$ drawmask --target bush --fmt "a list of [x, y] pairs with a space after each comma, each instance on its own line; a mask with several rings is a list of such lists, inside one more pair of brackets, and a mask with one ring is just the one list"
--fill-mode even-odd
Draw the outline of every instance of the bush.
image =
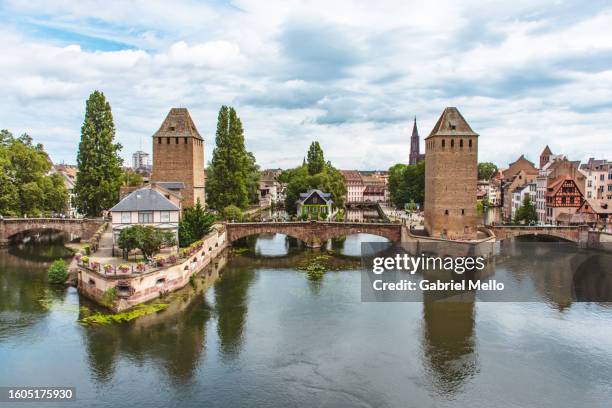
[[66, 280], [68, 276], [68, 270], [65, 261], [62, 259], [58, 259], [51, 264], [48, 270], [48, 278], [50, 283], [57, 284], [63, 284]]
[[234, 205], [231, 205], [227, 206], [223, 209], [221, 214], [223, 219], [229, 221], [234, 221], [238, 222], [243, 220], [243, 215], [242, 210], [238, 207]]
[[85, 244], [82, 248], [86, 255], [90, 255], [91, 253], [91, 245], [89, 244]]

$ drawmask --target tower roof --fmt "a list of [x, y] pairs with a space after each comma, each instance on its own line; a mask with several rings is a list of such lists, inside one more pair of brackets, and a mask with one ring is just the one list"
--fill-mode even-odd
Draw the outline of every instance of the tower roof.
[[442, 113], [436, 124], [427, 138], [435, 136], [479, 136], [472, 129], [456, 107], [446, 107]]
[[541, 155], [545, 155], [549, 156], [552, 155], [552, 152], [548, 145], [546, 145], [546, 146], [542, 152]]
[[414, 118], [414, 121], [412, 133], [412, 137], [414, 137], [418, 138], [419, 136], [417, 126], [416, 119], [416, 115]]
[[191, 117], [187, 108], [171, 108], [168, 114], [157, 132], [152, 137], [192, 137], [198, 139], [203, 140], [198, 131]]

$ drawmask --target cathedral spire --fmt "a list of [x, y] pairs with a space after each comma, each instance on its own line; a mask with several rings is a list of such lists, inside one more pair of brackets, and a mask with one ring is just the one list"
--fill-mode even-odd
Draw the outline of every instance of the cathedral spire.
[[423, 160], [423, 155], [420, 154], [420, 144], [418, 130], [416, 120], [416, 115], [414, 118], [413, 128], [411, 137], [411, 141], [409, 159], [409, 165], [417, 164], [418, 162]]

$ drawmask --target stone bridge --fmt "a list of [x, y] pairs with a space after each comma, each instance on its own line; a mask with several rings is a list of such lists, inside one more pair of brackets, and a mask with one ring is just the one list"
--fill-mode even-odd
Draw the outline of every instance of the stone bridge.
[[74, 237], [79, 237], [83, 239], [88, 239], [94, 234], [98, 227], [104, 223], [104, 219], [83, 219], [61, 218], [4, 218], [0, 220], [0, 246], [4, 246], [9, 244], [13, 240], [21, 235], [31, 232], [48, 230], [67, 233]]
[[586, 243], [588, 240], [588, 226], [515, 226], [493, 225], [491, 226], [487, 226], [495, 235], [498, 240], [501, 240], [512, 237], [532, 235], [533, 236], [545, 236], [557, 238], [577, 243]]
[[226, 224], [229, 243], [247, 236], [265, 233], [278, 233], [287, 235], [295, 238], [303, 242], [309, 247], [316, 248], [320, 247], [327, 241], [332, 238], [346, 236], [359, 233], [365, 233], [384, 237], [393, 242], [401, 242], [401, 224], [383, 223], [361, 223], [339, 222], [304, 221], [306, 222], [260, 222], [230, 223]]

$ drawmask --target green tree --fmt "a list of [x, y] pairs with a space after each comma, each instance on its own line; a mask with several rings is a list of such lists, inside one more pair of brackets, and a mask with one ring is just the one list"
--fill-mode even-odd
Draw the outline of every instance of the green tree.
[[86, 109], [84, 121], [81, 130], [81, 138], [77, 158], [78, 172], [75, 187], [76, 205], [79, 212], [88, 216], [100, 216], [103, 211], [117, 203], [119, 196], [119, 190], [122, 180], [122, 160], [118, 155], [122, 145], [114, 143], [115, 129], [110, 105], [102, 92], [96, 90], [90, 96], [86, 103]]
[[324, 170], [325, 164], [324, 154], [322, 149], [318, 141], [313, 141], [310, 146], [307, 154], [307, 158], [308, 174], [312, 176], [313, 175], [320, 173]]
[[[313, 174], [309, 173], [314, 167], [308, 162], [298, 167], [284, 171], [279, 177], [279, 181], [287, 184], [285, 191], [285, 207], [290, 214], [295, 213], [296, 209], [296, 203], [300, 194], [312, 189], [318, 189], [324, 192], [330, 193], [335, 206], [343, 209], [347, 192], [344, 178], [340, 172], [329, 162], [323, 162], [322, 170]], [[309, 159], [318, 157], [323, 158], [323, 152], [318, 153], [320, 146], [317, 142], [313, 142], [309, 151]], [[316, 158], [313, 162], [317, 162], [316, 167], [320, 164]], [[311, 151], [317, 153], [311, 155]]]
[[422, 204], [424, 201], [425, 177], [425, 162], [422, 161], [414, 165], [396, 164], [389, 169], [389, 175], [388, 182], [390, 197], [393, 204], [399, 208], [403, 208], [406, 203], [413, 202]]
[[479, 180], [483, 180], [490, 181], [493, 176], [498, 169], [498, 168], [494, 163], [490, 162], [481, 162], [483, 163], [478, 163], [477, 170], [478, 168], [478, 178]]
[[521, 206], [517, 209], [515, 214], [514, 223], [519, 223], [524, 222], [528, 224], [537, 222], [537, 212], [534, 204], [531, 200], [529, 194], [526, 194], [524, 198]]
[[32, 216], [43, 215], [53, 212], [63, 212], [67, 206], [68, 192], [65, 187], [63, 179], [59, 174], [52, 172], [52, 164], [42, 145], [38, 144], [34, 145], [31, 137], [25, 133], [16, 139], [8, 130], [1, 130], [0, 135], [0, 214], [5, 215]]
[[229, 205], [234, 205], [245, 210], [250, 203], [257, 203], [257, 193], [259, 178], [259, 172], [253, 155], [245, 149], [244, 133], [241, 121], [233, 107], [222, 106], [219, 112], [216, 134], [216, 145], [208, 172], [208, 177], [206, 185], [208, 201], [210, 207], [219, 211]]
[[118, 245], [124, 252], [126, 259], [132, 249], [139, 249], [145, 258], [149, 259], [162, 248], [176, 245], [176, 240], [175, 235], [171, 232], [159, 230], [151, 226], [134, 225], [121, 231], [118, 240]]
[[66, 280], [68, 276], [68, 270], [65, 261], [62, 259], [57, 259], [52, 263], [48, 269], [48, 279], [50, 283], [57, 284], [63, 284]]
[[236, 206], [232, 205], [228, 205], [230, 206], [227, 206], [222, 210], [221, 215], [224, 220], [237, 222], [242, 221], [243, 217], [243, 213], [241, 209]]
[[121, 179], [121, 185], [124, 186], [139, 186], [143, 184], [143, 179], [142, 175], [130, 170], [122, 170]]
[[212, 226], [215, 220], [215, 216], [211, 212], [206, 212], [198, 199], [195, 206], [187, 208], [183, 211], [183, 216], [179, 223], [179, 247], [187, 247], [192, 243], [200, 239], [205, 235], [209, 233]]

